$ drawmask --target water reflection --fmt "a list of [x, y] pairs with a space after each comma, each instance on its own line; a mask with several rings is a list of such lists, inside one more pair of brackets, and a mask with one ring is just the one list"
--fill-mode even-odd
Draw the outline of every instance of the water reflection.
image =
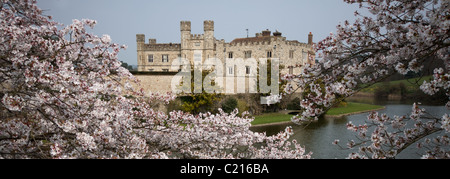
[[[301, 145], [305, 147], [307, 152], [312, 151], [313, 153], [312, 158], [325, 158], [329, 159], [338, 158], [346, 158], [351, 151], [347, 150], [342, 150], [331, 143], [336, 139], [339, 139], [342, 145], [346, 144], [348, 140], [356, 139], [354, 132], [347, 130], [346, 125], [349, 121], [356, 125], [363, 124], [367, 118], [367, 113], [363, 113], [344, 117], [331, 119], [332, 118], [322, 118], [317, 122], [312, 123], [307, 126], [299, 126], [292, 123], [287, 124], [256, 127], [251, 128], [252, 131], [261, 132], [265, 132], [269, 135], [273, 135], [282, 131], [288, 126], [293, 126], [294, 134], [290, 139], [296, 139]], [[378, 111], [381, 113], [385, 113], [392, 117], [395, 115], [410, 115], [412, 105], [387, 104], [385, 109]], [[430, 115], [437, 116], [441, 116], [449, 111], [443, 106], [419, 106], [425, 109]], [[417, 158], [421, 156], [423, 151], [417, 151], [416, 147], [413, 146], [398, 155], [398, 158]], [[444, 132], [434, 135], [443, 135]]]

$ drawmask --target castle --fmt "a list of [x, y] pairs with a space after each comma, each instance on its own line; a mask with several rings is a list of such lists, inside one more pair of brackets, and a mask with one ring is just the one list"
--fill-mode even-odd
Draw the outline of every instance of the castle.
[[[281, 67], [280, 72], [283, 74], [298, 74], [303, 69], [294, 67], [301, 67], [308, 63], [313, 64], [315, 63], [314, 59], [315, 53], [312, 48], [313, 42], [313, 36], [310, 32], [308, 36], [308, 43], [302, 43], [295, 40], [286, 40], [282, 33], [277, 31], [272, 33], [268, 30], [265, 30], [260, 33], [256, 33], [255, 37], [237, 38], [228, 43], [223, 40], [219, 40], [214, 37], [214, 21], [204, 21], [204, 34], [191, 34], [191, 21], [180, 21], [181, 43], [157, 43], [155, 39], [150, 38], [146, 44], [145, 39], [145, 34], [136, 34], [137, 48], [138, 72], [134, 74], [140, 79], [152, 83], [157, 86], [148, 88], [159, 88], [150, 90], [163, 92], [168, 91], [167, 84], [161, 84], [161, 82], [166, 82], [181, 69], [171, 68], [173, 61], [182, 58], [189, 60], [193, 64], [197, 61], [203, 62], [207, 59], [212, 58], [220, 59], [225, 65], [227, 61], [237, 59], [247, 59], [251, 58], [256, 59], [265, 58], [269, 59], [274, 58], [278, 58]], [[236, 64], [233, 66], [226, 66], [223, 73], [234, 74], [238, 74], [235, 68], [241, 64]], [[248, 79], [254, 70], [249, 66], [245, 66], [245, 72], [241, 73], [246, 75]], [[153, 74], [153, 79], [144, 79], [143, 75], [148, 76]], [[167, 86], [162, 88], [160, 85]]]

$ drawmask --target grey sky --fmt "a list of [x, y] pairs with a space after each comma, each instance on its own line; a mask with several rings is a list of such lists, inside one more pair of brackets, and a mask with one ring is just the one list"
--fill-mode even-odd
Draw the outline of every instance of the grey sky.
[[340, 0], [209, 0], [89, 0], [38, 0], [38, 6], [44, 10], [44, 14], [53, 16], [54, 20], [66, 25], [71, 24], [72, 19], [81, 19], [85, 18], [97, 20], [98, 24], [92, 32], [98, 35], [109, 34], [115, 43], [128, 45], [128, 49], [119, 53], [120, 60], [133, 65], [137, 64], [135, 35], [141, 33], [146, 35], [146, 39], [156, 38], [157, 42], [166, 43], [180, 43], [180, 32], [179, 25], [181, 20], [190, 20], [193, 34], [203, 34], [203, 20], [215, 20], [215, 37], [230, 42], [235, 38], [246, 37], [248, 28], [250, 37], [266, 29], [273, 31], [278, 30], [289, 40], [298, 40], [302, 42], [307, 42], [307, 34], [312, 31], [315, 43], [335, 31], [337, 25], [347, 19], [349, 20], [356, 19], [353, 15], [356, 10], [360, 11], [357, 5], [349, 5]]

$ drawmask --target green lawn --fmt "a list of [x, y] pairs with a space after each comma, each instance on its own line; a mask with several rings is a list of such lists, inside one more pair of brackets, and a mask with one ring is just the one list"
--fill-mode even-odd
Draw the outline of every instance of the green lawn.
[[255, 116], [255, 120], [250, 123], [253, 125], [263, 124], [272, 123], [283, 122], [290, 121], [293, 115], [278, 113], [268, 113], [266, 114]]
[[[409, 79], [401, 80], [387, 82], [388, 86], [397, 86], [401, 83], [403, 83], [405, 85], [407, 94], [408, 93], [413, 93], [420, 89], [419, 88], [419, 87], [425, 80], [429, 82], [432, 78], [432, 76], [427, 76], [423, 77], [413, 78]], [[381, 82], [377, 83], [376, 83], [371, 86], [365, 88], [361, 90], [361, 92], [372, 93], [374, 93], [377, 88], [386, 88], [385, 83]]]
[[326, 114], [327, 115], [340, 115], [345, 114], [358, 112], [372, 110], [376, 110], [384, 108], [383, 106], [375, 105], [360, 103], [349, 102], [348, 101], [347, 106], [343, 107], [333, 108], [329, 110]]
[[[384, 107], [382, 106], [367, 104], [360, 103], [348, 102], [347, 106], [343, 107], [335, 108], [330, 109], [326, 114], [327, 115], [339, 115], [363, 111], [372, 110], [382, 109]], [[255, 120], [251, 123], [253, 125], [264, 124], [282, 122], [290, 121], [293, 115], [278, 113], [269, 113], [261, 115], [255, 116]]]

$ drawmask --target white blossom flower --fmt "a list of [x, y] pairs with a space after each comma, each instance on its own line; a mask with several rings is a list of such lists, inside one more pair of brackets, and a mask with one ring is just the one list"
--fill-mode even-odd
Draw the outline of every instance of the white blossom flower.
[[105, 34], [106, 35], [103, 35], [101, 39], [103, 43], [109, 44], [110, 42], [111, 44], [111, 39], [109, 35]]
[[83, 149], [84, 150], [93, 150], [97, 148], [97, 146], [95, 142], [94, 137], [93, 137], [88, 134], [84, 132], [80, 132], [82, 133], [77, 133], [76, 136], [77, 141], [79, 141], [80, 142]]

